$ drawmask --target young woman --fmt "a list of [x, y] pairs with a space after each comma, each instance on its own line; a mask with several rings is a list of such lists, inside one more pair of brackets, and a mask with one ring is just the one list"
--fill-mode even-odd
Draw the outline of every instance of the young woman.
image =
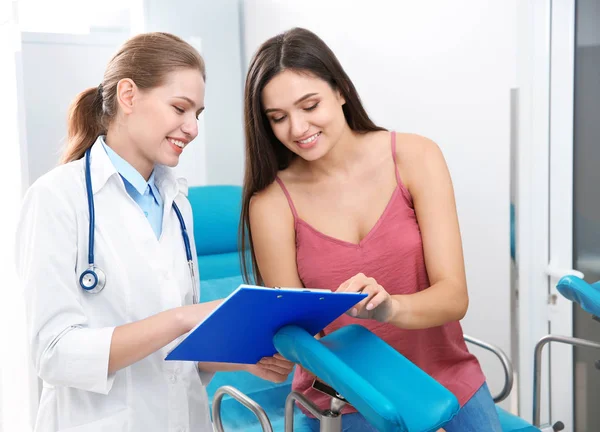
[[[466, 347], [459, 322], [467, 311], [468, 297], [459, 227], [450, 175], [440, 149], [432, 140], [414, 134], [390, 132], [374, 124], [365, 111], [355, 88], [333, 53], [319, 37], [307, 30], [296, 28], [269, 39], [255, 53], [249, 68], [245, 90], [246, 170], [243, 199], [241, 241], [250, 240], [253, 273], [257, 283], [273, 286], [325, 288], [341, 291], [363, 291], [369, 297], [324, 330], [325, 335], [345, 325], [360, 322], [453, 392], [462, 406], [458, 415], [444, 429], [449, 432], [500, 431], [499, 421], [479, 363]], [[299, 367], [294, 376], [293, 387], [324, 409], [329, 407], [327, 397], [310, 388], [314, 377]], [[343, 412], [344, 431], [364, 431], [374, 429], [349, 405]], [[317, 421], [309, 420], [314, 430], [318, 430]]]
[[44, 385], [35, 430], [40, 432], [149, 431], [212, 431], [206, 389], [212, 371], [244, 369], [262, 378], [283, 382], [294, 366], [280, 357], [264, 358], [259, 364], [248, 366], [163, 361], [176, 339], [194, 328], [219, 302], [198, 304], [199, 284], [190, 204], [186, 198], [187, 188], [168, 168], [176, 166], [181, 154], [197, 134], [197, 117], [204, 111], [205, 66], [198, 52], [178, 37], [161, 32], [134, 36], [111, 58], [100, 86], [81, 92], [70, 109], [67, 148], [61, 165], [36, 181], [25, 195], [17, 236], [17, 268], [25, 288], [31, 350], [35, 368]]

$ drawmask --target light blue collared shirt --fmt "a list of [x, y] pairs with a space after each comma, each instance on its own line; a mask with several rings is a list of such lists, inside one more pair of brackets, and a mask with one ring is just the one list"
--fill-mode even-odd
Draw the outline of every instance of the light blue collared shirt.
[[131, 165], [106, 144], [103, 135], [99, 138], [109, 158], [117, 171], [123, 179], [126, 190], [133, 200], [140, 206], [151, 226], [157, 238], [160, 238], [162, 230], [163, 208], [163, 201], [159, 191], [155, 184], [153, 172], [147, 182], [139, 172]]

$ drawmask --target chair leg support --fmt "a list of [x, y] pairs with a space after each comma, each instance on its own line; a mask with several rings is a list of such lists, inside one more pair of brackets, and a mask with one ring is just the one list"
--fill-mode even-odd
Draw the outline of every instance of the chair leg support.
[[346, 403], [336, 398], [332, 398], [331, 409], [325, 411], [321, 411], [309, 400], [301, 394], [296, 392], [291, 392], [286, 399], [285, 410], [285, 432], [293, 432], [294, 403], [298, 402], [320, 421], [320, 432], [341, 432], [342, 428], [342, 421], [341, 410]]

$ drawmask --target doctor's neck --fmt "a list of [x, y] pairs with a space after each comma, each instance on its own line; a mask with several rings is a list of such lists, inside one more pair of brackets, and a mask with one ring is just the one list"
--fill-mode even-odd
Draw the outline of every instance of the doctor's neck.
[[108, 129], [105, 139], [105, 143], [121, 157], [131, 165], [134, 169], [140, 173], [145, 180], [148, 181], [155, 167], [155, 163], [140, 152], [137, 145], [132, 140], [125, 130], [113, 124]]

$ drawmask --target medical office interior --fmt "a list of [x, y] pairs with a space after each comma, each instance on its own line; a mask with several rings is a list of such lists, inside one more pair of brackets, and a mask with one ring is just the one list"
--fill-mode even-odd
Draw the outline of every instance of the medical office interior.
[[[470, 300], [469, 309], [462, 323], [465, 334], [498, 347], [511, 360], [510, 389], [505, 389], [505, 370], [496, 355], [472, 343], [468, 346], [481, 362], [493, 395], [511, 391], [497, 403], [503, 410], [533, 423], [534, 350], [540, 338], [552, 334], [600, 342], [600, 325], [589, 312], [557, 292], [556, 285], [565, 275], [575, 275], [590, 284], [600, 280], [600, 121], [600, 0], [373, 0], [369, 1], [339, 0], [160, 0], [48, 1], [20, 0], [4, 2], [1, 8], [1, 95], [3, 140], [2, 199], [0, 320], [2, 324], [0, 392], [0, 424], [5, 432], [32, 431], [41, 384], [33, 372], [27, 346], [23, 297], [15, 274], [12, 238], [22, 196], [27, 187], [57, 164], [66, 133], [66, 114], [70, 100], [82, 89], [98, 85], [110, 56], [129, 36], [146, 31], [167, 31], [184, 38], [200, 51], [207, 63], [206, 110], [199, 119], [199, 134], [182, 156], [177, 172], [188, 180], [196, 225], [202, 301], [225, 297], [241, 283], [235, 242], [244, 169], [243, 88], [249, 60], [260, 43], [279, 32], [299, 25], [314, 31], [331, 46], [354, 83], [372, 119], [385, 128], [421, 134], [434, 140], [441, 147], [452, 175], [463, 242]], [[600, 350], [551, 342], [541, 354], [540, 423], [568, 431], [600, 432]], [[265, 407], [267, 413], [279, 418], [292, 380], [277, 385], [240, 373], [218, 373], [208, 388], [211, 398], [221, 385], [232, 385]], [[233, 398], [225, 397], [221, 407], [225, 430], [256, 430], [257, 419]]]

